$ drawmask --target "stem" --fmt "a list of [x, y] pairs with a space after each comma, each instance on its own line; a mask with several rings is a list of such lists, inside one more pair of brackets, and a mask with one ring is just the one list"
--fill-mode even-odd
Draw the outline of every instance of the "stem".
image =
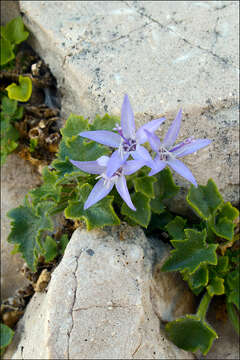
[[208, 307], [212, 298], [208, 293], [207, 291], [202, 298], [198, 308], [197, 314], [195, 315], [199, 316], [201, 320], [205, 320], [204, 319], [206, 316], [206, 312], [207, 314]]

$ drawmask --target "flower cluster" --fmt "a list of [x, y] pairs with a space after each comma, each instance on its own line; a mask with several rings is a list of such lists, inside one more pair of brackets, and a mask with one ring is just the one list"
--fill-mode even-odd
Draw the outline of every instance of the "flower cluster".
[[[121, 111], [121, 127], [118, 123], [114, 129], [115, 132], [105, 130], [89, 131], [80, 132], [79, 135], [86, 138], [116, 149], [110, 157], [106, 156], [102, 156], [95, 161], [78, 161], [70, 160], [72, 164], [76, 166], [83, 171], [92, 174], [98, 174], [97, 179], [99, 179], [92, 190], [84, 205], [85, 210], [109, 194], [112, 189], [115, 185], [119, 194], [125, 202], [132, 210], [136, 210], [132, 202], [127, 186], [125, 175], [130, 175], [144, 166], [148, 166], [151, 170], [148, 175], [151, 176], [163, 170], [167, 165], [197, 187], [197, 183], [192, 173], [179, 158], [194, 152], [212, 143], [207, 139], [199, 139], [189, 138], [182, 142], [174, 146], [176, 140], [179, 132], [181, 123], [182, 111], [180, 110], [168, 131], [162, 143], [155, 133], [166, 118], [161, 118], [153, 120], [145, 124], [136, 131], [135, 126], [134, 115], [127, 95], [125, 95]], [[148, 142], [155, 154], [154, 159], [150, 154], [146, 148], [141, 145]], [[132, 159], [128, 160], [131, 155]]]

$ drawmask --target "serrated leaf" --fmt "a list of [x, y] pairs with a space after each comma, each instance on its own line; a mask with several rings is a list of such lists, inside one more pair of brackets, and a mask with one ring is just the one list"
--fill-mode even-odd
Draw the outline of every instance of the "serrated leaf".
[[218, 337], [216, 333], [211, 326], [204, 321], [195, 315], [187, 315], [183, 317], [170, 322], [166, 326], [166, 331], [168, 336], [173, 343], [177, 346], [187, 351], [195, 352], [199, 350], [205, 355], [207, 354], [211, 347], [214, 340]]
[[133, 181], [134, 187], [136, 192], [140, 192], [149, 198], [153, 198], [155, 197], [154, 190], [154, 183], [158, 180], [153, 176], [145, 176], [141, 177], [137, 177], [133, 179]]
[[60, 131], [63, 137], [67, 137], [71, 138], [74, 136], [78, 136], [78, 135], [81, 131], [88, 130], [88, 120], [84, 119], [84, 117], [73, 114], [71, 114], [68, 118], [65, 124], [64, 129], [63, 127]]
[[186, 229], [185, 232], [186, 240], [170, 240], [175, 249], [171, 251], [170, 256], [166, 261], [162, 267], [162, 271], [169, 271], [188, 270], [190, 274], [197, 270], [201, 264], [208, 264], [217, 265], [217, 259], [216, 250], [218, 245], [206, 243], [206, 231], [205, 229], [201, 232], [191, 229]]
[[41, 246], [40, 239], [41, 233], [45, 230], [53, 230], [53, 224], [49, 217], [48, 213], [53, 204], [47, 202], [40, 204], [38, 204], [34, 209], [29, 203], [27, 207], [27, 201], [25, 201], [25, 205], [11, 210], [7, 215], [12, 219], [11, 224], [11, 231], [8, 237], [8, 241], [14, 244], [18, 244], [23, 257], [26, 261], [29, 267], [33, 272], [36, 271], [37, 256], [36, 255], [37, 246]]
[[8, 23], [1, 29], [3, 32], [4, 37], [12, 44], [15, 45], [15, 44], [19, 44], [27, 39], [29, 35], [29, 31], [28, 33], [24, 28], [24, 24], [22, 20], [21, 16], [19, 16], [15, 18]]
[[218, 258], [218, 262], [216, 268], [216, 272], [219, 273], [223, 274], [229, 271], [229, 257], [227, 256], [219, 256]]
[[17, 110], [17, 102], [16, 100], [12, 100], [7, 97], [8, 96], [3, 96], [2, 98], [2, 102], [1, 106], [3, 113], [11, 117], [13, 117], [15, 113]]
[[113, 131], [113, 128], [117, 125], [115, 124], [120, 122], [119, 117], [114, 116], [110, 116], [107, 114], [106, 114], [102, 117], [101, 118], [98, 114], [96, 117], [93, 122], [93, 124], [90, 124], [90, 129], [91, 131], [98, 130], [104, 130]]
[[60, 199], [62, 188], [60, 185], [58, 187], [56, 184], [58, 177], [55, 171], [51, 171], [47, 168], [49, 167], [44, 167], [43, 170], [42, 174], [43, 178], [43, 184], [39, 187], [29, 192], [33, 200], [33, 204], [35, 205], [40, 202], [44, 200], [52, 200], [56, 202], [58, 202]]
[[151, 218], [150, 199], [143, 194], [141, 193], [134, 193], [131, 197], [133, 203], [136, 209], [136, 211], [131, 210], [126, 204], [125, 201], [123, 204], [121, 208], [121, 214], [125, 215], [132, 220], [143, 227], [147, 228]]
[[206, 186], [199, 185], [196, 189], [192, 184], [187, 195], [187, 201], [192, 208], [197, 212], [199, 216], [203, 218], [204, 220], [208, 220], [211, 215], [213, 215], [223, 202], [222, 196], [220, 194], [215, 184], [212, 179], [209, 179]]
[[6, 89], [8, 93], [8, 97], [11, 99], [16, 100], [21, 102], [25, 102], [29, 100], [31, 96], [32, 92], [32, 82], [30, 78], [26, 76], [25, 77], [20, 75], [19, 78], [19, 85], [18, 85], [14, 83], [10, 84]]
[[215, 295], [221, 295], [225, 293], [224, 283], [224, 279], [221, 278], [217, 276], [212, 279], [211, 279], [207, 288], [208, 293], [211, 297]]
[[237, 209], [230, 204], [230, 202], [226, 202], [223, 206], [219, 211], [215, 218], [215, 220], [213, 224], [210, 223], [211, 228], [214, 233], [218, 236], [225, 239], [230, 241], [233, 239], [234, 233], [234, 229], [235, 225], [233, 222], [239, 215], [239, 213]]
[[166, 228], [171, 237], [176, 240], [183, 240], [185, 237], [184, 229], [186, 224], [187, 220], [179, 216], [176, 216], [175, 219], [170, 222], [166, 225]]
[[43, 244], [44, 254], [45, 262], [49, 262], [53, 260], [58, 254], [58, 249], [56, 241], [51, 237], [49, 236], [47, 236]]
[[113, 198], [112, 196], [108, 196], [104, 198], [86, 210], [83, 209], [86, 200], [92, 189], [92, 187], [88, 184], [83, 184], [79, 189], [79, 200], [75, 201], [69, 201], [69, 204], [65, 211], [66, 218], [77, 220], [82, 220], [81, 219], [85, 221], [87, 225], [87, 229], [90, 230], [97, 227], [102, 227], [108, 225], [119, 225], [120, 221], [114, 210], [112, 206]]
[[14, 331], [9, 327], [6, 325], [2, 323], [0, 325], [0, 334], [1, 332], [0, 341], [0, 348], [1, 350], [7, 347], [11, 342], [14, 335]]
[[173, 179], [172, 174], [169, 168], [165, 168], [157, 174], [154, 176], [157, 178], [157, 182], [154, 187], [155, 193], [156, 198], [158, 198], [162, 200], [164, 199], [168, 199], [174, 196], [178, 193], [179, 189], [179, 186], [176, 186]]
[[8, 40], [1, 36], [0, 41], [0, 46], [1, 50], [0, 55], [0, 65], [4, 65], [6, 64], [15, 58], [15, 55], [12, 49], [11, 43]]
[[187, 271], [183, 272], [183, 279], [188, 282], [189, 285], [192, 291], [193, 290], [194, 291], [200, 289], [202, 290], [208, 283], [209, 277], [209, 273], [207, 265], [201, 265], [193, 274], [189, 274], [189, 272]]
[[169, 212], [168, 211], [164, 211], [159, 215], [152, 213], [150, 222], [148, 228], [149, 231], [160, 230], [165, 230], [166, 225], [173, 219], [173, 215]]
[[153, 199], [152, 198], [150, 202], [151, 210], [152, 212], [159, 215], [160, 214], [164, 212], [165, 208], [166, 208], [161, 199], [157, 198]]

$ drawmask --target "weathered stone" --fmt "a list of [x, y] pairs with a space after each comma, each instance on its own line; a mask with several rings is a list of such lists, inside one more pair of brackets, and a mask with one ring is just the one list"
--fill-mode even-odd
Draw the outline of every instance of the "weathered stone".
[[[165, 244], [153, 239], [147, 239], [140, 228], [133, 228], [123, 225], [119, 227], [107, 228], [103, 230], [88, 232], [84, 230], [76, 229], [66, 249], [63, 259], [53, 273], [46, 294], [35, 294], [18, 325], [14, 340], [5, 357], [17, 347], [12, 359], [52, 359], [174, 359], [194, 359], [194, 355], [179, 349], [166, 338], [162, 326], [162, 319], [174, 318], [173, 314], [181, 303], [186, 290], [183, 282], [179, 279], [178, 287], [168, 276], [169, 288], [172, 294], [164, 293], [166, 280], [159, 276], [158, 271], [151, 275], [155, 264], [160, 264], [168, 254], [168, 248]], [[181, 311], [193, 312], [193, 297], [189, 297]], [[156, 293], [161, 300], [161, 306], [155, 311]], [[179, 311], [178, 315], [184, 314]]]
[[[92, 119], [98, 112], [101, 116], [106, 112], [119, 116], [124, 93], [128, 93], [135, 113], [138, 126], [153, 118], [165, 115], [167, 120], [163, 127], [164, 133], [181, 106], [183, 110], [183, 123], [180, 133], [179, 141], [189, 136], [206, 137], [214, 141], [211, 145], [194, 155], [186, 157], [186, 161], [199, 183], [205, 185], [209, 177], [213, 178], [226, 200], [237, 201], [239, 180], [238, 171], [238, 73], [238, 2], [233, 1], [189, 2], [119, 1], [101, 2], [41, 1], [37, 2], [19, 1], [25, 24], [31, 32], [30, 43], [49, 65], [58, 82], [63, 95], [62, 110], [67, 118], [71, 111]], [[181, 195], [178, 201], [174, 203], [174, 210], [186, 209]], [[186, 184], [181, 177], [179, 181], [186, 188]]]
[[28, 280], [19, 272], [24, 263], [23, 259], [19, 253], [14, 255], [10, 254], [14, 246], [6, 241], [10, 231], [10, 224], [11, 220], [6, 215], [8, 211], [22, 204], [24, 197], [30, 189], [34, 188], [40, 184], [40, 178], [39, 176], [26, 161], [13, 154], [8, 156], [7, 161], [1, 168], [1, 299], [4, 299], [14, 295], [15, 291], [20, 288], [29, 284]]

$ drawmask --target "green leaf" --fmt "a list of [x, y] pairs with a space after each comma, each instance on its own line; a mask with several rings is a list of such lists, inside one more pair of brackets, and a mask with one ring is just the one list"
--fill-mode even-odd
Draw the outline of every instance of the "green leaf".
[[153, 176], [146, 176], [142, 177], [137, 177], [133, 179], [134, 187], [136, 192], [140, 192], [146, 196], [150, 198], [154, 198], [155, 197], [154, 190], [154, 183], [158, 180]]
[[211, 297], [215, 295], [221, 295], [225, 293], [224, 283], [224, 279], [221, 278], [217, 276], [210, 280], [208, 287], [207, 285], [207, 290], [209, 294]]
[[47, 236], [43, 244], [44, 253], [45, 261], [48, 262], [52, 261], [58, 254], [58, 249], [56, 241], [51, 237], [49, 236]]
[[158, 199], [154, 198], [156, 199], [151, 199], [150, 203], [151, 209], [152, 212], [159, 215], [164, 212], [165, 208], [165, 206], [162, 201], [161, 199], [157, 198]]
[[13, 117], [17, 110], [17, 104], [18, 104], [16, 100], [12, 100], [7, 97], [8, 96], [3, 96], [2, 99], [2, 105], [1, 105], [3, 113], [11, 117]]
[[63, 137], [67, 138], [71, 138], [74, 136], [78, 136], [78, 135], [81, 131], [88, 130], [88, 121], [81, 116], [78, 116], [74, 114], [71, 114], [68, 118], [63, 129], [60, 130], [61, 133]]
[[29, 204], [25, 200], [26, 204], [24, 206], [20, 206], [17, 208], [10, 210], [7, 215], [12, 219], [11, 224], [11, 231], [8, 237], [8, 241], [14, 244], [18, 244], [23, 257], [26, 261], [29, 267], [33, 272], [36, 271], [37, 255], [37, 247], [40, 246], [41, 247], [40, 239], [41, 235], [44, 230], [53, 230], [53, 224], [48, 215], [49, 211], [52, 206], [52, 204], [48, 202], [40, 203], [34, 208]]
[[216, 272], [222, 274], [227, 273], [229, 270], [229, 257], [227, 256], [219, 256], [218, 258], [218, 262], [216, 268]]
[[151, 220], [149, 224], [148, 229], [150, 231], [157, 230], [165, 230], [167, 224], [171, 221], [172, 221], [173, 217], [171, 213], [167, 211], [164, 211], [159, 215], [152, 213]]
[[32, 82], [30, 78], [26, 76], [25, 77], [20, 75], [19, 78], [19, 85], [13, 83], [6, 88], [6, 89], [8, 93], [8, 97], [11, 99], [13, 99], [21, 102], [25, 102], [29, 100], [31, 96], [32, 92]]
[[222, 196], [220, 194], [215, 184], [212, 179], [209, 179], [206, 186], [199, 185], [196, 189], [192, 184], [187, 195], [187, 201], [192, 208], [197, 212], [199, 216], [203, 218], [204, 220], [208, 220], [211, 215], [213, 215], [223, 202]]
[[234, 233], [234, 229], [235, 225], [233, 222], [239, 215], [239, 213], [237, 209], [230, 204], [230, 202], [226, 202], [223, 206], [219, 211], [215, 218], [215, 221], [212, 225], [210, 221], [211, 230], [218, 236], [225, 239], [230, 241], [233, 239]]
[[2, 323], [0, 325], [0, 334], [1, 332], [0, 341], [0, 347], [1, 351], [8, 346], [11, 342], [14, 335], [14, 331], [6, 325]]
[[47, 168], [49, 167], [44, 167], [42, 172], [43, 180], [43, 184], [39, 187], [29, 192], [33, 200], [33, 204], [35, 205], [40, 202], [49, 199], [47, 200], [52, 200], [56, 202], [58, 202], [60, 199], [62, 188], [61, 186], [56, 186], [56, 182], [58, 179], [58, 175], [57, 177], [56, 171], [51, 171]]
[[203, 287], [205, 287], [208, 283], [209, 277], [209, 273], [207, 265], [201, 265], [193, 274], [189, 274], [189, 272], [188, 271], [184, 271], [182, 272], [183, 278], [186, 282], [187, 281], [190, 287], [193, 292], [200, 290], [202, 291]]
[[154, 176], [157, 178], [157, 182], [154, 186], [154, 187], [156, 198], [160, 198], [161, 200], [165, 199], [169, 199], [177, 194], [179, 190], [179, 186], [176, 186], [173, 179], [172, 174], [168, 167], [166, 168]]
[[108, 196], [104, 198], [86, 210], [84, 210], [84, 204], [88, 197], [92, 189], [92, 187], [88, 184], [83, 184], [79, 189], [79, 199], [76, 201], [69, 201], [69, 204], [65, 211], [65, 217], [71, 219], [75, 219], [79, 220], [83, 219], [87, 225], [87, 229], [90, 230], [97, 227], [102, 227], [108, 225], [119, 225], [120, 221], [114, 210], [112, 206], [113, 198], [112, 196]]
[[14, 45], [17, 44], [19, 44], [27, 39], [29, 35], [29, 32], [25, 31], [24, 26], [24, 24], [21, 17], [19, 16], [10, 21], [3, 29], [1, 29], [3, 32], [3, 36]]
[[67, 234], [63, 234], [60, 239], [60, 243], [59, 244], [60, 250], [59, 250], [61, 255], [63, 255], [66, 247], [69, 241], [68, 235]]
[[216, 250], [218, 245], [206, 243], [206, 231], [205, 229], [201, 232], [191, 229], [185, 229], [186, 240], [170, 240], [175, 249], [171, 251], [170, 256], [166, 261], [162, 267], [162, 271], [169, 271], [188, 270], [190, 274], [197, 270], [201, 264], [210, 264], [217, 265], [217, 259]]
[[98, 114], [94, 120], [93, 124], [90, 125], [90, 129], [91, 131], [96, 130], [104, 130], [113, 131], [113, 128], [117, 125], [115, 124], [120, 122], [119, 117], [114, 116], [110, 116], [107, 114], [106, 114], [102, 117], [101, 118]]
[[30, 152], [34, 152], [35, 151], [38, 144], [38, 139], [36, 138], [32, 138], [30, 139], [29, 150]]
[[195, 315], [187, 315], [170, 322], [166, 326], [166, 331], [168, 336], [173, 343], [177, 346], [187, 351], [195, 352], [199, 349], [205, 356], [210, 349], [214, 340], [218, 338], [216, 333], [211, 326], [197, 316]]
[[179, 216], [176, 216], [175, 219], [170, 222], [166, 225], [166, 228], [171, 237], [176, 240], [183, 240], [185, 237], [184, 229], [186, 224], [187, 220]]
[[143, 227], [147, 228], [151, 218], [150, 199], [143, 194], [141, 193], [133, 193], [135, 194], [131, 196], [132, 200], [133, 203], [136, 209], [136, 211], [134, 211], [128, 207], [126, 203], [124, 202], [121, 208], [121, 214], [125, 215], [132, 220]]
[[0, 65], [2, 65], [6, 64], [11, 61], [11, 60], [15, 58], [15, 55], [12, 49], [11, 43], [8, 40], [1, 36], [0, 41], [1, 52], [0, 53]]

